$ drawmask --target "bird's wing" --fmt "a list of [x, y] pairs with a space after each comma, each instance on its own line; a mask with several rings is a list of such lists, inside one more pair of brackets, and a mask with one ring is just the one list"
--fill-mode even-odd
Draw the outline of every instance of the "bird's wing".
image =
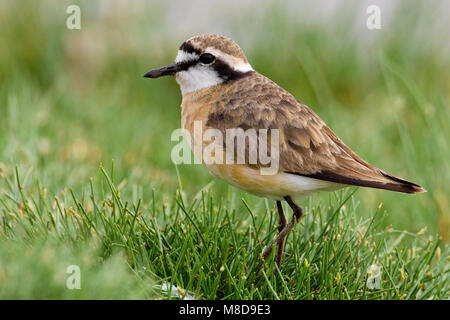
[[[292, 95], [267, 78], [255, 72], [250, 77], [239, 80], [225, 88], [221, 99], [216, 103], [208, 117], [207, 126], [221, 130], [225, 135], [225, 130], [231, 128], [254, 129], [279, 129], [279, 170], [288, 173], [339, 183], [385, 189], [407, 193], [420, 192], [424, 190], [417, 185], [387, 173], [371, 165], [362, 159], [340, 140], [328, 126], [309, 108], [304, 104], [295, 99]], [[269, 144], [271, 139], [269, 130]]]

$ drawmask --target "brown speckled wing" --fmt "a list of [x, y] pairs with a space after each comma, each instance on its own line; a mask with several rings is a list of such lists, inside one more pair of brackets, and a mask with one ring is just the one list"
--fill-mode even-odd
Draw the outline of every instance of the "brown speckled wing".
[[331, 129], [310, 109], [272, 81], [253, 71], [249, 76], [221, 86], [218, 91], [218, 98], [212, 106], [206, 126], [219, 129], [225, 134], [226, 128], [259, 129], [279, 129], [280, 145], [280, 171], [345, 184], [385, 189], [407, 193], [420, 192], [424, 190], [417, 185], [389, 174], [371, 165], [359, 157], [337, 137]]

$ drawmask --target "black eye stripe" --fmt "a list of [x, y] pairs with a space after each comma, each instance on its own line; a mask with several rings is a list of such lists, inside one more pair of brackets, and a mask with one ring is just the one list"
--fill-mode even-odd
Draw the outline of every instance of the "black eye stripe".
[[221, 78], [226, 81], [236, 80], [244, 77], [252, 73], [254, 71], [241, 72], [243, 71], [237, 71], [233, 69], [226, 63], [220, 59], [216, 59], [214, 65], [212, 66], [219, 76]]
[[[192, 60], [184, 61], [178, 63], [179, 67], [184, 71], [188, 70], [191, 67], [199, 63], [200, 62], [207, 64], [210, 64], [208, 63], [202, 62], [200, 59], [201, 57], [200, 58], [196, 60]], [[213, 62], [215, 59], [215, 57], [213, 55], [209, 54], [207, 54], [213, 57]], [[206, 55], [204, 54], [200, 56]]]
[[[251, 74], [254, 71], [241, 72], [243, 71], [237, 71], [233, 69], [226, 63], [220, 59], [216, 58], [214, 64], [210, 66], [215, 70], [219, 77], [225, 81], [230, 81], [239, 79]], [[200, 60], [200, 59], [196, 60], [192, 60], [178, 63], [183, 71], [187, 70], [191, 67], [196, 65]]]
[[178, 64], [181, 68], [183, 71], [187, 70], [192, 66], [197, 64], [198, 60], [188, 60], [190, 61], [186, 61], [178, 63]]

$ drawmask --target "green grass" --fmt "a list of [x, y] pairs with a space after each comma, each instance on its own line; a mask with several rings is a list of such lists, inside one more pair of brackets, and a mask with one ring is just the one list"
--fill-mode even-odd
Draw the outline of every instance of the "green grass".
[[[55, 6], [45, 1], [24, 4], [8, 1], [0, 9], [0, 175], [0, 298], [166, 298], [159, 289], [163, 283], [171, 283], [200, 299], [449, 299], [449, 237], [450, 125], [450, 60], [430, 38], [403, 37], [415, 30], [418, 13], [426, 25], [433, 25], [433, 14], [420, 2], [410, 14], [400, 16], [389, 26], [376, 33], [367, 33], [368, 43], [360, 42], [349, 36], [349, 23], [337, 17], [332, 30], [320, 25], [295, 25], [284, 10], [277, 7], [267, 17], [263, 26], [237, 20], [232, 36], [245, 50], [252, 66], [281, 85], [315, 110], [346, 143], [366, 160], [390, 172], [423, 185], [428, 193], [412, 196], [371, 189], [348, 189], [342, 192], [316, 195], [300, 201], [306, 215], [288, 238], [286, 258], [280, 274], [275, 276], [272, 258], [258, 274], [260, 252], [276, 233], [277, 216], [273, 202], [251, 196], [212, 178], [200, 165], [183, 165], [175, 168], [170, 159], [170, 133], [180, 126], [180, 93], [174, 79], [148, 80], [141, 76], [151, 68], [169, 63], [175, 55], [179, 43], [200, 30], [189, 30], [187, 35], [174, 35], [162, 28], [164, 6], [148, 5], [140, 13], [130, 14], [120, 10], [104, 15], [89, 1], [79, 1], [83, 15], [82, 30], [72, 31], [65, 29], [65, 2]], [[81, 266], [81, 290], [67, 290], [65, 268], [73, 264]], [[368, 271], [373, 264], [381, 268], [380, 290], [367, 287]], [[241, 30], [260, 36], [249, 43]]]
[[[312, 207], [311, 202], [306, 205], [304, 218], [288, 239], [285, 263], [276, 276], [273, 258], [263, 265], [260, 256], [263, 248], [276, 234], [274, 209], [267, 201], [252, 206], [247, 199], [236, 199], [233, 192], [229, 201], [218, 202], [208, 189], [200, 190], [196, 197], [190, 200], [178, 190], [169, 203], [161, 202], [158, 191], [153, 190], [153, 196], [148, 203], [135, 198], [133, 190], [115, 185], [113, 174], [100, 167], [100, 178], [93, 182], [79, 195], [70, 190], [54, 197], [44, 193], [27, 195], [30, 188], [21, 182], [19, 175], [3, 178], [8, 188], [0, 202], [3, 210], [1, 235], [4, 240], [0, 248], [0, 259], [2, 267], [0, 295], [4, 298], [153, 298], [163, 297], [157, 284], [172, 283], [196, 298], [213, 299], [447, 299], [450, 291], [448, 279], [448, 247], [442, 251], [439, 240], [422, 230], [418, 234], [380, 227], [386, 214], [379, 208], [372, 211], [373, 218], [364, 219], [357, 216], [359, 203], [354, 198], [355, 189], [332, 194], [326, 203]], [[64, 273], [68, 265], [79, 265], [82, 273], [81, 290], [68, 290], [65, 286], [67, 277]], [[372, 264], [381, 268], [380, 285], [377, 289], [368, 287], [368, 273]], [[235, 204], [241, 200], [248, 210], [237, 212]]]
[[[1, 270], [0, 275], [0, 298], [5, 299], [131, 299], [159, 298], [154, 282], [150, 278], [143, 282], [143, 277], [137, 276], [131, 272], [126, 260], [126, 256], [123, 251], [116, 250], [112, 253], [105, 253], [104, 248], [100, 243], [96, 243], [94, 237], [88, 242], [68, 243], [62, 242], [55, 238], [50, 239], [28, 238], [32, 242], [26, 244], [12, 240], [3, 242], [0, 251]], [[66, 284], [73, 272], [69, 267], [75, 265], [80, 268], [80, 289], [69, 289]]]

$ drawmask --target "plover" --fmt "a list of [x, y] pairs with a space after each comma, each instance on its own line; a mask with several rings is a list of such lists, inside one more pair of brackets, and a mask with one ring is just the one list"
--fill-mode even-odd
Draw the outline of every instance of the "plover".
[[[180, 46], [174, 64], [147, 72], [144, 77], [155, 78], [168, 75], [174, 75], [182, 91], [181, 116], [182, 127], [194, 137], [195, 122], [200, 123], [203, 130], [214, 129], [226, 135], [228, 129], [257, 130], [262, 129], [277, 130], [278, 164], [275, 174], [263, 174], [260, 169], [265, 166], [260, 162], [250, 163], [247, 151], [244, 163], [233, 163], [225, 162], [217, 163], [202, 161], [211, 174], [226, 181], [230, 184], [255, 195], [276, 200], [279, 217], [279, 233], [261, 254], [265, 260], [277, 244], [276, 264], [281, 267], [286, 237], [302, 216], [302, 209], [293, 201], [319, 191], [333, 191], [350, 185], [383, 189], [404, 193], [416, 193], [425, 191], [422, 187], [379, 169], [360, 158], [307, 106], [271, 80], [253, 70], [241, 48], [231, 39], [221, 35], [210, 34], [196, 36], [187, 40]], [[221, 158], [227, 151], [227, 143], [224, 138], [220, 142], [213, 140], [201, 141], [200, 146], [191, 138], [191, 147], [203, 150], [213, 144], [215, 148], [215, 155], [222, 153]], [[288, 223], [281, 204], [284, 199], [293, 211], [292, 220]], [[267, 137], [269, 144], [275, 141], [270, 133]]]

